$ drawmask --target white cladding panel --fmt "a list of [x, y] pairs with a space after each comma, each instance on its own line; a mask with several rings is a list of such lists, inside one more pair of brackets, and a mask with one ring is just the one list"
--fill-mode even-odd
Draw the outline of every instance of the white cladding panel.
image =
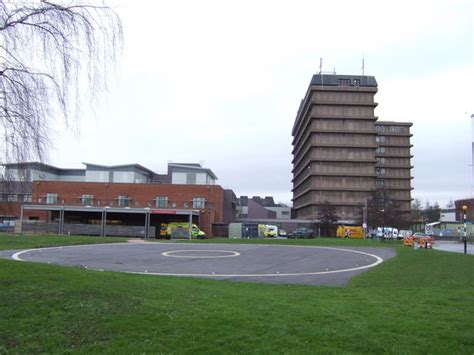
[[186, 184], [186, 180], [187, 174], [183, 172], [173, 172], [172, 175], [172, 184]]
[[37, 180], [52, 181], [56, 181], [58, 178], [59, 177], [55, 174], [50, 173], [35, 169], [31, 169], [30, 171], [31, 173], [30, 178], [31, 176], [31, 181]]
[[207, 180], [206, 184], [209, 185], [213, 185], [215, 184], [215, 180], [208, 174], [206, 174], [206, 178]]
[[109, 171], [95, 170], [86, 170], [86, 182], [109, 182]]
[[456, 222], [456, 213], [454, 212], [442, 212], [440, 215], [440, 222]]
[[133, 183], [134, 181], [134, 172], [132, 171], [113, 171], [113, 182], [126, 183]]
[[207, 179], [207, 174], [205, 173], [197, 173], [196, 176], [196, 184], [200, 185], [204, 185], [208, 184]]
[[58, 181], [66, 181], [81, 182], [85, 181], [85, 177], [84, 174], [78, 174], [76, 175], [59, 175], [57, 178]]
[[132, 182], [139, 183], [144, 183], [148, 182], [148, 177], [147, 175], [136, 172], [134, 174], [134, 181]]

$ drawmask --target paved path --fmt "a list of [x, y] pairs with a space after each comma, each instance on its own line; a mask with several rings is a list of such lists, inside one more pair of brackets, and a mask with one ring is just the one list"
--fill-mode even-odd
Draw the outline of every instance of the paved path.
[[[434, 249], [452, 252], [463, 253], [464, 253], [464, 245], [462, 242], [454, 241], [436, 241], [434, 245], [433, 246]], [[467, 243], [467, 253], [470, 254], [474, 254], [474, 244], [472, 243]]]
[[352, 277], [379, 264], [385, 259], [395, 257], [393, 248], [340, 248], [272, 245], [222, 244], [147, 243], [137, 244], [123, 243], [112, 244], [72, 246], [37, 249], [17, 253], [9, 252], [1, 252], [0, 257], [14, 257], [18, 260], [39, 262], [81, 267], [90, 269], [159, 275], [184, 276], [276, 283], [318, 285], [346, 285]]

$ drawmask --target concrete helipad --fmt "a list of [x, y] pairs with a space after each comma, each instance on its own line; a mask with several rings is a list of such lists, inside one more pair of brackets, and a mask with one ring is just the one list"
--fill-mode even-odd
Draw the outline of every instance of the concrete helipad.
[[218, 244], [172, 243], [121, 243], [117, 244], [85, 245], [24, 250], [10, 253], [3, 252], [1, 256], [8, 256], [20, 261], [30, 261], [80, 267], [90, 269], [154, 275], [162, 275], [196, 277], [278, 283], [321, 285], [345, 285], [353, 276], [378, 265], [386, 259], [396, 256], [392, 248], [341, 248], [274, 245]]

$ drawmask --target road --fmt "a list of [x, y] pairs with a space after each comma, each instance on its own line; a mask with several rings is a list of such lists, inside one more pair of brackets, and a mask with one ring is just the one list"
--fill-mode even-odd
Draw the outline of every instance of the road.
[[[452, 252], [463, 253], [464, 251], [464, 244], [460, 242], [456, 241], [436, 241], [436, 242], [433, 247], [435, 249], [439, 250]], [[474, 256], [474, 244], [472, 243], [468, 243], [467, 246], [467, 253], [469, 254], [473, 254]]]

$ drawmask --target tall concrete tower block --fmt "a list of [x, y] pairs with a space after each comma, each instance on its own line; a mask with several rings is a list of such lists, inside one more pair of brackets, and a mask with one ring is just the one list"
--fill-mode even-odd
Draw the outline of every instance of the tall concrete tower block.
[[341, 222], [346, 223], [354, 222], [361, 217], [361, 209], [373, 190], [386, 187], [400, 203], [405, 213], [409, 213], [411, 197], [411, 182], [410, 123], [378, 122], [374, 112], [377, 105], [374, 99], [378, 89], [374, 76], [364, 76], [321, 74], [315, 74], [312, 79], [298, 110], [292, 131], [293, 141], [293, 207], [297, 218], [316, 219], [321, 205], [327, 201], [334, 205]]

